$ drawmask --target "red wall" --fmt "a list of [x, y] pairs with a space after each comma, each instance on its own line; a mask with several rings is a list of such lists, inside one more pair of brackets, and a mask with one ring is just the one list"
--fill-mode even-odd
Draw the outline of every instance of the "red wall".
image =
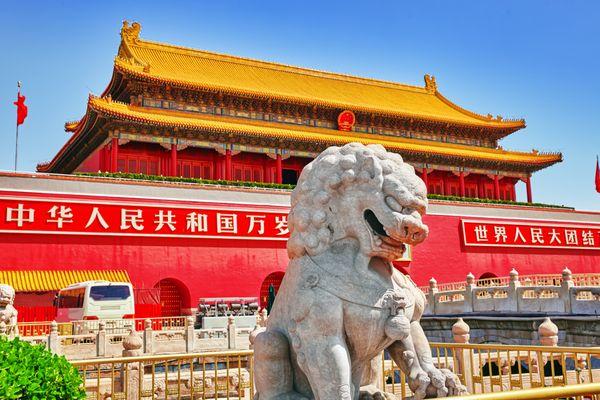
[[[600, 252], [595, 250], [542, 249], [520, 248], [482, 247], [465, 247], [462, 242], [460, 222], [461, 216], [426, 215], [424, 219], [429, 228], [429, 236], [424, 242], [413, 249], [413, 260], [410, 264], [410, 275], [420, 287], [427, 285], [430, 278], [434, 276], [438, 283], [464, 280], [467, 274], [471, 271], [477, 279], [485, 273], [491, 272], [497, 276], [508, 276], [510, 270], [514, 267], [521, 275], [532, 274], [559, 274], [565, 267], [569, 267], [573, 273], [600, 272]], [[464, 213], [468, 212], [467, 206]]]
[[135, 288], [149, 288], [166, 278], [174, 278], [183, 282], [190, 290], [191, 306], [196, 308], [198, 297], [258, 297], [262, 281], [273, 271], [284, 270], [288, 261], [284, 242], [180, 239], [176, 238], [149, 238], [86, 236], [11, 235], [3, 234], [0, 238], [0, 265], [8, 269], [127, 269]]
[[[284, 242], [202, 239], [88, 236], [13, 234], [0, 234], [0, 265], [7, 269], [127, 269], [136, 288], [151, 288], [161, 279], [174, 278], [183, 282], [189, 288], [191, 303], [187, 307], [195, 308], [199, 297], [257, 297], [264, 279], [272, 272], [284, 270], [288, 261]], [[472, 272], [477, 278], [488, 272], [505, 277], [513, 266], [522, 274], [547, 273], [559, 273], [566, 265], [575, 273], [598, 272], [599, 251], [576, 250], [479, 248], [464, 248], [460, 234], [460, 216], [425, 216], [431, 234], [424, 243], [413, 249], [413, 260], [407, 269], [418, 285], [425, 285], [432, 275], [439, 282], [458, 281], [463, 280], [468, 272]]]

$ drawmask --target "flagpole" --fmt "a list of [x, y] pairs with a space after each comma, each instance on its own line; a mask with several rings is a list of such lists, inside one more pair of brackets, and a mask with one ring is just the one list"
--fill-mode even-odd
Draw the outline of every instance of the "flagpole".
[[[15, 173], [17, 171], [18, 153], [18, 144], [19, 130], [19, 126], [18, 119], [17, 117], [16, 126], [16, 131], [15, 150], [15, 156], [14, 169]], [[17, 82], [18, 90], [18, 98], [20, 95], [21, 82], [19, 81]]]

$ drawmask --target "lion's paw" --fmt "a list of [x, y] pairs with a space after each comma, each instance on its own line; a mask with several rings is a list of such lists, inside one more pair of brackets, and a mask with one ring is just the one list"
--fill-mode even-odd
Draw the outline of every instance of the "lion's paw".
[[456, 396], [468, 394], [465, 386], [460, 381], [457, 375], [448, 369], [439, 369], [433, 368], [427, 372], [431, 382], [427, 391], [428, 397], [434, 396], [439, 398], [444, 397]]
[[384, 392], [373, 385], [362, 386], [359, 395], [359, 400], [397, 400], [396, 396], [390, 393]]

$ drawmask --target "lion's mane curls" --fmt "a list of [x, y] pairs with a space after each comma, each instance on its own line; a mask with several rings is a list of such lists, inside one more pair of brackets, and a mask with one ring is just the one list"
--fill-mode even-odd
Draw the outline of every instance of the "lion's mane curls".
[[324, 251], [330, 246], [332, 239], [332, 231], [329, 225], [331, 210], [329, 203], [347, 190], [359, 190], [371, 192], [381, 191], [385, 176], [399, 170], [409, 170], [414, 173], [413, 167], [404, 163], [402, 158], [399, 154], [388, 152], [380, 145], [364, 145], [360, 143], [350, 143], [340, 147], [330, 147], [324, 151], [315, 159], [305, 167], [300, 176], [296, 187], [291, 196], [291, 209], [288, 220], [290, 235], [287, 247], [290, 259], [300, 257], [306, 254], [315, 255]]

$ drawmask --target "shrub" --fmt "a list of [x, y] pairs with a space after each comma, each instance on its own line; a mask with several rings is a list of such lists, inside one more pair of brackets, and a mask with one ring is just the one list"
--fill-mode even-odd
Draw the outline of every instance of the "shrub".
[[32, 345], [18, 339], [9, 340], [4, 337], [0, 337], [0, 399], [42, 400], [85, 399], [85, 393], [81, 387], [82, 381], [77, 370], [62, 356], [58, 356], [53, 354], [41, 345]]

